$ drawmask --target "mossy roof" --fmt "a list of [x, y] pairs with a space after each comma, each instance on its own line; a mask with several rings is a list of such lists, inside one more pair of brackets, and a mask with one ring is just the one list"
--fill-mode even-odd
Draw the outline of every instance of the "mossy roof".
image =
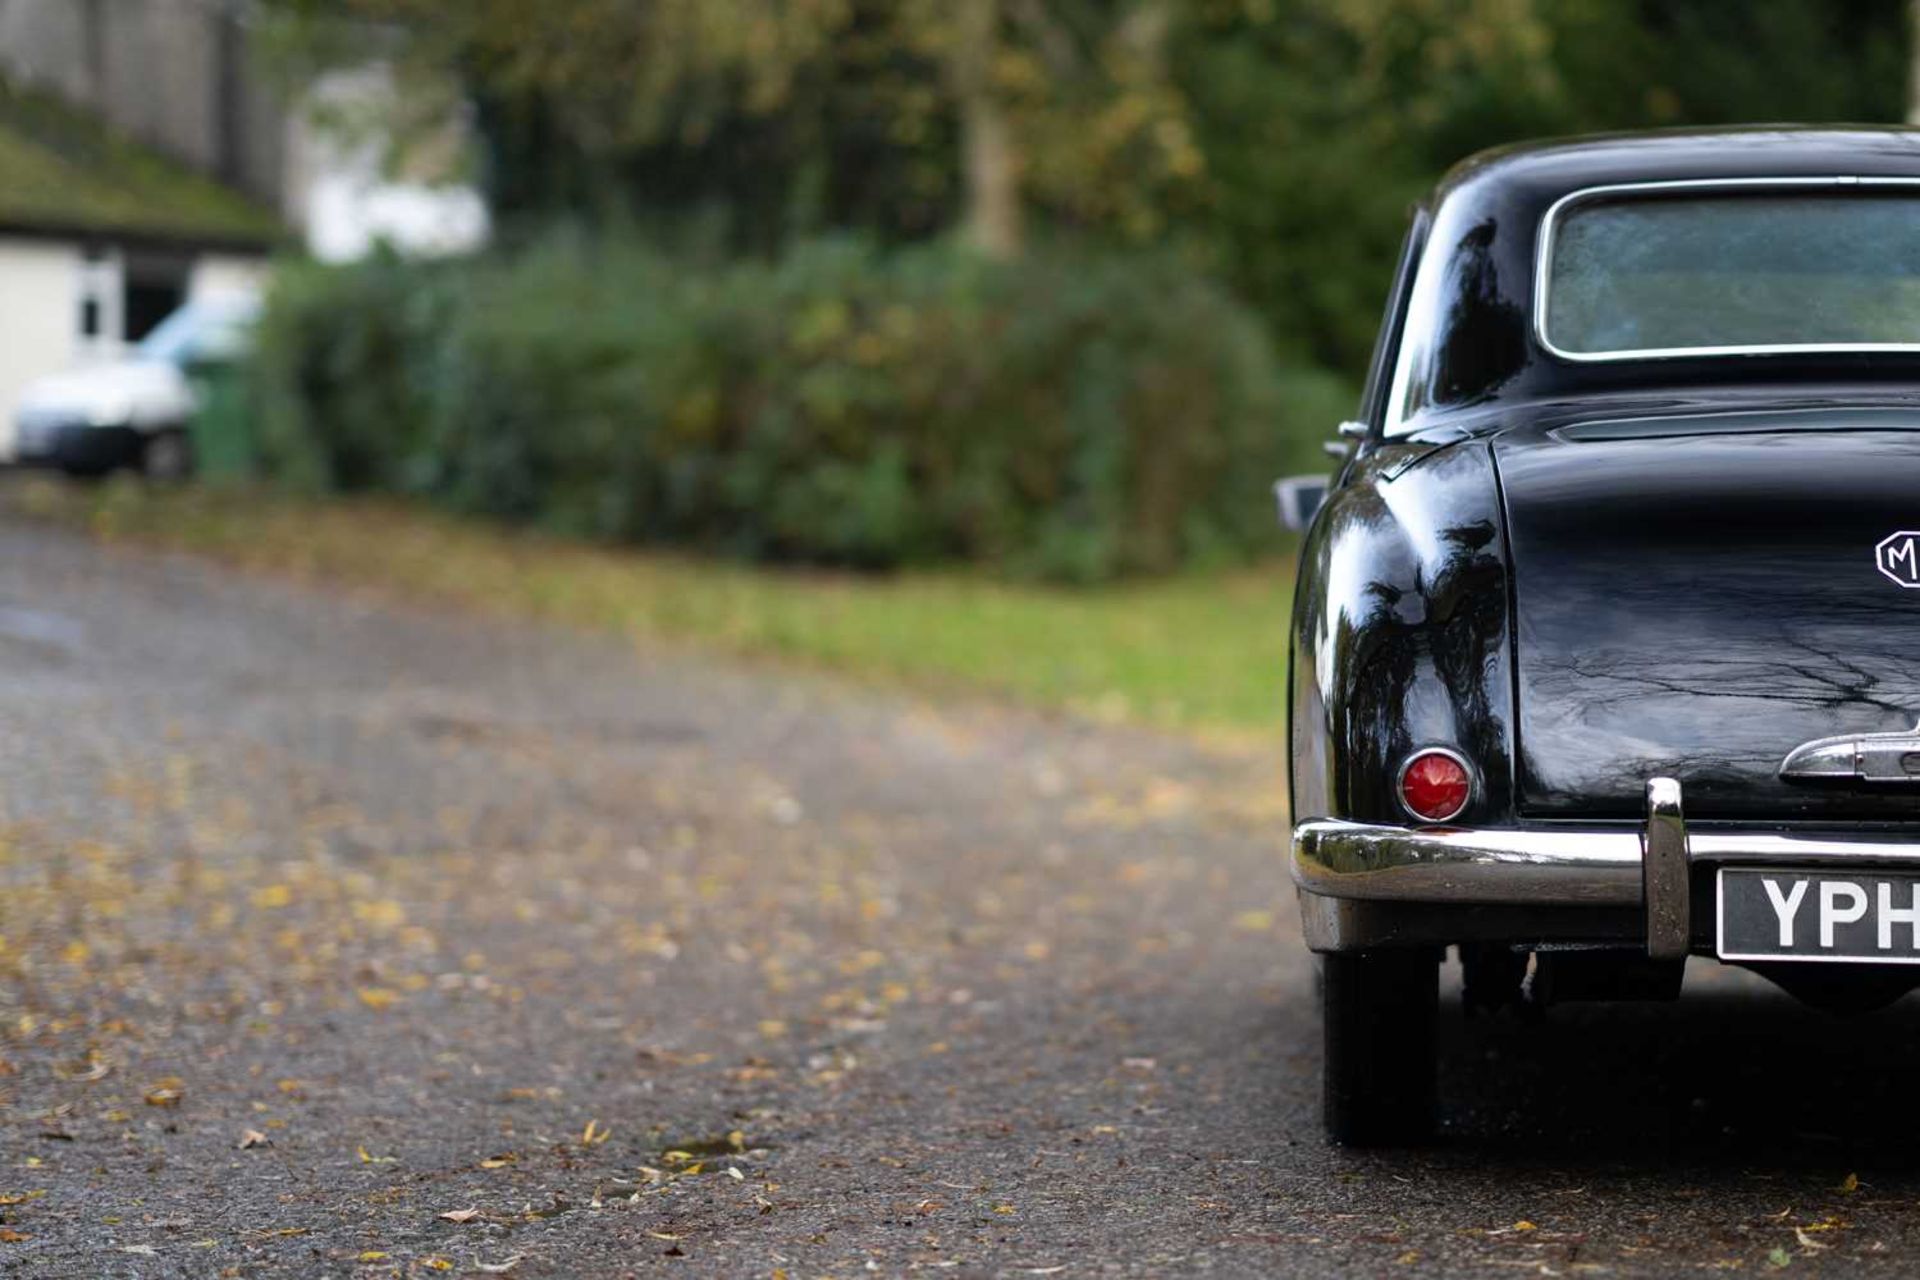
[[0, 78], [0, 226], [46, 232], [75, 232], [267, 247], [287, 233], [273, 213], [238, 192], [111, 129], [97, 118], [40, 91], [21, 88]]

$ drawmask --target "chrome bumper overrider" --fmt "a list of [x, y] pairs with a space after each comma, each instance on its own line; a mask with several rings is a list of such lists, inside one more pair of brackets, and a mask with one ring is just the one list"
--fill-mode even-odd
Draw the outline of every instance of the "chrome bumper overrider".
[[1786, 831], [1689, 830], [1684, 819], [1680, 784], [1659, 777], [1647, 783], [1647, 817], [1640, 826], [1507, 829], [1420, 828], [1324, 820], [1304, 822], [1294, 830], [1292, 875], [1303, 892], [1329, 899], [1371, 903], [1421, 903], [1469, 906], [1638, 908], [1646, 921], [1645, 944], [1650, 956], [1673, 959], [1688, 954], [1691, 940], [1690, 869], [1696, 863], [1787, 863], [1801, 865], [1853, 862], [1920, 867], [1920, 840], [1897, 833], [1832, 837]]

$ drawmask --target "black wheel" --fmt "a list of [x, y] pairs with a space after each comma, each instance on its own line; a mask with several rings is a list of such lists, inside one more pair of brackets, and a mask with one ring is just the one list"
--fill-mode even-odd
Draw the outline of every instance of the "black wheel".
[[1431, 950], [1383, 950], [1325, 955], [1323, 962], [1324, 1080], [1324, 1122], [1330, 1140], [1343, 1145], [1378, 1146], [1416, 1143], [1430, 1134], [1435, 1114], [1436, 1032], [1439, 955]]
[[149, 479], [163, 483], [175, 483], [186, 479], [192, 474], [194, 467], [192, 444], [186, 432], [178, 429], [169, 429], [154, 433], [145, 442], [141, 452], [140, 467], [142, 474]]

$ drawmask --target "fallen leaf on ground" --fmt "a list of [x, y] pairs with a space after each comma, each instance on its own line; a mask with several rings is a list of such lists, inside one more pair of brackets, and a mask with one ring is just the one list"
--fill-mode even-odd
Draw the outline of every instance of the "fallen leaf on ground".
[[465, 1223], [479, 1216], [480, 1211], [475, 1206], [463, 1209], [449, 1211], [436, 1215], [441, 1219], [456, 1223]]
[[31, 1235], [10, 1229], [0, 1229], [0, 1243], [17, 1243], [26, 1241], [31, 1239]]
[[244, 1132], [241, 1140], [238, 1145], [238, 1149], [243, 1150], [270, 1145], [270, 1139], [263, 1133], [257, 1130], [248, 1129]]
[[159, 1107], [170, 1107], [177, 1106], [184, 1096], [184, 1083], [178, 1077], [166, 1077], [156, 1082], [143, 1096], [147, 1105]]

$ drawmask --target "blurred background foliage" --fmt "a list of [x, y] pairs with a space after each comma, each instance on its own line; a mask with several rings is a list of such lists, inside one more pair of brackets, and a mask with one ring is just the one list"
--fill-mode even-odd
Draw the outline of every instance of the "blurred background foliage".
[[1346, 406], [1340, 379], [1300, 369], [1281, 375], [1262, 325], [1222, 287], [1164, 255], [1058, 250], [1006, 263], [942, 241], [887, 251], [859, 241], [806, 240], [779, 258], [693, 271], [627, 238], [591, 237], [575, 229], [478, 263], [407, 264], [395, 260], [285, 274], [266, 319], [256, 364], [262, 453], [273, 473], [309, 489], [403, 493], [576, 535], [691, 547], [757, 559], [881, 567], [961, 560], [992, 563], [1020, 575], [1081, 582], [1236, 558], [1269, 539], [1268, 483], [1289, 463], [1289, 440], [1274, 425], [1307, 407], [1324, 422]]
[[302, 69], [379, 54], [427, 101], [454, 92], [469, 104], [501, 237], [484, 262], [291, 272], [275, 302], [260, 370], [274, 466], [308, 484], [421, 492], [459, 506], [607, 537], [683, 542], [745, 555], [879, 567], [956, 558], [1079, 581], [1270, 547], [1265, 482], [1310, 462], [1365, 362], [1407, 209], [1448, 165], [1474, 150], [1526, 138], [1610, 129], [1748, 122], [1900, 119], [1906, 103], [1909, 32], [1898, 0], [738, 0], [275, 0], [278, 47]]

